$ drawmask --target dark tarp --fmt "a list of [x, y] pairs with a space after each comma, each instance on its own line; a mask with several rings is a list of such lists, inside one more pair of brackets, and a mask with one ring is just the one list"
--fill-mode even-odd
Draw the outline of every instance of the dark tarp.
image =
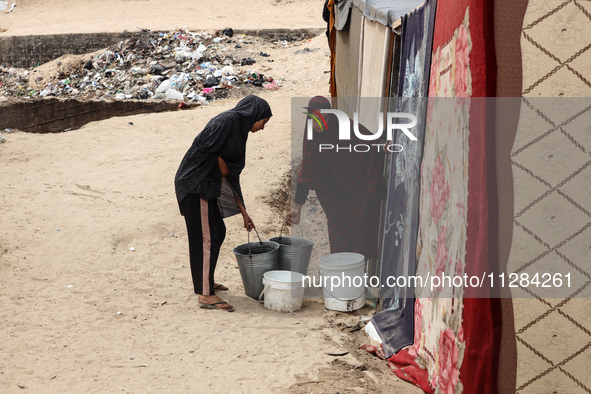
[[[402, 30], [400, 54], [399, 76], [397, 98], [391, 101], [391, 111], [410, 113], [417, 116], [418, 124], [413, 130], [418, 141], [411, 141], [401, 131], [395, 135], [395, 143], [404, 146], [404, 151], [392, 157], [387, 205], [381, 278], [381, 283], [386, 283], [387, 278], [414, 275], [416, 270], [416, 247], [419, 221], [420, 169], [422, 158], [429, 80], [436, 1], [429, 1], [424, 6], [402, 18]], [[414, 288], [408, 287], [385, 286], [380, 289], [380, 296], [383, 310], [373, 317], [372, 321], [382, 339], [386, 357], [389, 357], [405, 346], [413, 344], [414, 335], [413, 327], [414, 319]]]

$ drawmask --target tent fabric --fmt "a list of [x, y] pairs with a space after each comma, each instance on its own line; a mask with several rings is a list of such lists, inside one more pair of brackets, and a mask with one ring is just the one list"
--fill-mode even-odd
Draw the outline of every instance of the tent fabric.
[[328, 30], [328, 42], [331, 55], [330, 56], [330, 72], [329, 89], [331, 96], [335, 97], [337, 96], [336, 75], [336, 71], [337, 57], [336, 53], [337, 31], [335, 27], [335, 17], [334, 0], [328, 0], [326, 3], [326, 7], [329, 11]]
[[390, 80], [390, 74], [389, 69], [391, 57], [391, 48], [392, 30], [385, 26], [368, 20], [364, 17], [362, 22], [363, 30], [360, 53], [361, 51], [359, 70], [359, 80], [358, 84], [359, 98], [358, 106], [359, 122], [369, 130], [374, 133], [378, 130], [378, 112], [385, 112], [385, 98], [389, 92]]
[[[498, 245], [499, 273], [506, 272], [510, 252], [513, 229], [514, 206], [513, 175], [510, 155], [517, 130], [521, 105], [522, 80], [521, 37], [521, 30], [528, 2], [527, 0], [496, 0], [494, 14], [494, 31], [497, 72], [497, 97], [502, 98], [496, 101], [495, 136], [498, 211]], [[514, 394], [517, 387], [517, 346], [514, 321], [513, 302], [509, 289], [500, 289], [502, 322], [498, 377], [497, 382], [499, 394]]]
[[357, 8], [362, 11], [363, 15], [370, 21], [374, 21], [386, 26], [392, 26], [393, 22], [401, 18], [423, 4], [424, 0], [398, 0], [394, 1], [390, 0], [352, 0], [353, 5]]
[[336, 65], [334, 73], [335, 87], [334, 93], [331, 93], [332, 97], [338, 97], [338, 109], [342, 110], [353, 119], [353, 112], [357, 110], [357, 98], [359, 95], [359, 63], [361, 42], [363, 30], [362, 28], [363, 16], [361, 12], [356, 8], [352, 8], [350, 18], [345, 28], [339, 31], [335, 31], [336, 45], [333, 55], [336, 59]]
[[351, 0], [343, 0], [335, 2], [335, 28], [338, 32], [343, 29], [348, 21], [350, 13], [352, 2]]
[[358, 97], [358, 82], [359, 74], [358, 74], [362, 26], [363, 17], [360, 11], [353, 7], [347, 26], [343, 29], [335, 32], [336, 40], [335, 56], [337, 65], [335, 68], [336, 97]]
[[[417, 274], [421, 276], [473, 274], [487, 270], [494, 262], [495, 239], [491, 234], [496, 234], [495, 221], [490, 219], [495, 213], [494, 199], [490, 195], [496, 195], [495, 183], [491, 180], [490, 161], [494, 159], [494, 142], [490, 143], [492, 132], [486, 127], [487, 109], [483, 101], [456, 99], [450, 100], [443, 97], [483, 97], [494, 95], [494, 45], [492, 41], [492, 11], [480, 2], [469, 0], [457, 1], [439, 0], [437, 6], [430, 78], [429, 96], [439, 98], [429, 101], [421, 177], [420, 228], [417, 251], [419, 258]], [[413, 345], [391, 357], [388, 361], [400, 365], [412, 355], [416, 364], [428, 372], [428, 383], [432, 389], [447, 392], [459, 391], [488, 393], [496, 391], [498, 352], [497, 329], [500, 324], [500, 315], [497, 300], [471, 298], [470, 288], [436, 289], [432, 293], [426, 289], [417, 289], [417, 299], [415, 303], [415, 336]], [[415, 365], [405, 365], [405, 370], [417, 369]]]
[[[402, 18], [402, 27], [398, 89], [398, 97], [393, 100], [395, 111], [415, 114], [420, 122], [413, 130], [417, 140], [412, 142], [401, 132], [396, 133], [394, 143], [404, 146], [404, 154], [397, 154], [391, 165], [383, 248], [381, 283], [386, 283], [387, 278], [414, 275], [416, 268], [416, 254], [418, 223], [420, 182], [420, 166], [422, 158], [429, 75], [436, 1], [427, 1], [423, 6]], [[386, 358], [388, 358], [404, 347], [413, 343], [414, 335], [413, 327], [414, 319], [414, 288], [387, 286], [381, 288], [380, 295], [383, 310], [373, 316], [372, 321], [381, 337]]]
[[[589, 163], [591, 140], [589, 131], [591, 84], [591, 2], [581, 2], [548, 0], [543, 2], [528, 2], [521, 27], [520, 52], [522, 71], [521, 109], [517, 130], [509, 157], [511, 161], [514, 189], [511, 249], [507, 267], [509, 272], [540, 273], [576, 272], [581, 281], [589, 281], [591, 209]], [[567, 297], [555, 289], [551, 294], [538, 289], [531, 289], [538, 299], [514, 298], [515, 329], [517, 342], [517, 358], [516, 389], [525, 392], [590, 392], [588, 352], [589, 300], [576, 297]], [[581, 282], [571, 284], [569, 295], [577, 292], [581, 286]]]
[[580, 2], [549, 0], [541, 3], [533, 2], [528, 5], [523, 24], [521, 42], [523, 67], [523, 89], [522, 96], [527, 97], [556, 97], [560, 95], [566, 97], [591, 97], [591, 72], [588, 67], [591, 62], [591, 53], [589, 33], [591, 29], [591, 6], [588, 1]]

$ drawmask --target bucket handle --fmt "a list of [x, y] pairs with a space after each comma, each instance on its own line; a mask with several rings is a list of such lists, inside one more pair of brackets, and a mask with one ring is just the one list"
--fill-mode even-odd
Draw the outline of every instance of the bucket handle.
[[[301, 236], [301, 240], [302, 240], [301, 244], [304, 245], [304, 241], [302, 228], [299, 224], [295, 224], [300, 230]], [[283, 222], [280, 232], [280, 241], [282, 237], [282, 232], [285, 225], [285, 224], [289, 222], [286, 220], [287, 221]]]
[[[247, 243], [249, 250], [249, 255], [252, 255], [250, 244], [250, 242], [249, 238], [250, 232], [247, 232], [247, 239], [248, 243]], [[255, 231], [259, 240], [260, 245], [263, 245], [263, 243], [260, 237], [256, 228], [253, 228]]]
[[264, 288], [261, 292], [258, 298], [261, 303], [265, 302], [261, 299], [266, 292], [268, 290], [269, 286], [270, 285], [266, 284], [265, 283]]

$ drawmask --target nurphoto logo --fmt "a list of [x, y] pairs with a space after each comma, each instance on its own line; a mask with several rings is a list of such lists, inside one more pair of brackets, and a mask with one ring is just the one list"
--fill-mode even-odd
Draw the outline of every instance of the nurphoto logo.
[[[404, 147], [400, 144], [388, 144], [387, 141], [393, 141], [393, 134], [394, 130], [400, 130], [412, 141], [417, 141], [417, 137], [409, 130], [417, 125], [417, 119], [415, 115], [408, 113], [388, 112], [386, 118], [386, 133], [385, 140], [382, 136], [384, 132], [384, 117], [382, 112], [378, 113], [378, 130], [373, 134], [365, 134], [360, 132], [359, 127], [359, 116], [357, 112], [354, 113], [353, 123], [351, 122], [349, 116], [341, 110], [331, 109], [321, 109], [318, 111], [305, 107], [304, 108], [311, 112], [306, 113], [309, 117], [306, 124], [306, 138], [313, 141], [314, 121], [318, 125], [320, 133], [328, 129], [328, 124], [322, 114], [331, 114], [335, 115], [338, 121], [339, 135], [339, 141], [351, 141], [351, 123], [353, 126], [353, 132], [357, 140], [366, 141], [374, 141], [374, 143], [340, 144], [319, 144], [319, 152], [333, 150], [337, 152], [342, 151], [355, 152], [362, 153], [371, 151], [372, 149], [383, 150], [394, 153], [403, 151]], [[410, 120], [409, 122], [397, 123], [403, 119]]]

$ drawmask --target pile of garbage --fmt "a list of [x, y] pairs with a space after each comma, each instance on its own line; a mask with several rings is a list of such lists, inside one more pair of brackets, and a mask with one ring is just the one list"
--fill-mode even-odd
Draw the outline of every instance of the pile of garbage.
[[[33, 75], [33, 69], [23, 69], [0, 66], [0, 97], [45, 97], [49, 96], [82, 99], [140, 99], [172, 99], [181, 101], [183, 105], [201, 105], [226, 95], [228, 90], [245, 85], [274, 90], [281, 88], [277, 81], [249, 67], [256, 63], [255, 59], [244, 55], [252, 53], [241, 49], [260, 39], [243, 36], [235, 39], [232, 29], [226, 29], [213, 35], [204, 32], [198, 33], [179, 29], [166, 33], [141, 30], [128, 39], [115, 44], [66, 72], [62, 71], [41, 89], [34, 89], [29, 82]], [[254, 57], [269, 58], [268, 54], [260, 52]]]

